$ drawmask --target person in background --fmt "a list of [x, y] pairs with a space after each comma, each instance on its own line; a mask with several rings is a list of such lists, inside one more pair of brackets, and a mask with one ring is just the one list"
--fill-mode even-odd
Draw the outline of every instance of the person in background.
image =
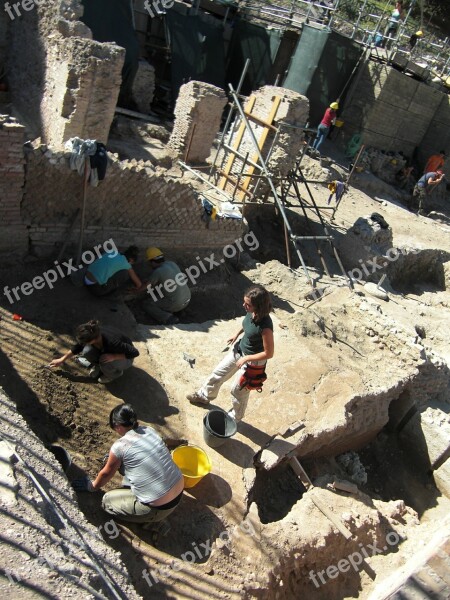
[[132, 366], [134, 358], [139, 357], [139, 352], [133, 345], [131, 340], [125, 335], [100, 327], [99, 321], [92, 320], [87, 323], [78, 326], [75, 335], [77, 342], [73, 347], [60, 358], [53, 359], [48, 366], [52, 368], [60, 366], [71, 357], [81, 355], [79, 363], [90, 369], [89, 375], [101, 383], [108, 383], [122, 376], [123, 372]]
[[438, 154], [434, 154], [429, 157], [426, 164], [424, 169], [424, 173], [434, 172], [443, 168], [445, 161], [446, 156], [444, 150], [441, 150]]
[[131, 279], [135, 286], [137, 292], [144, 286], [132, 267], [138, 258], [138, 250], [137, 246], [131, 246], [121, 254], [119, 253], [106, 253], [89, 266], [85, 275], [84, 284], [93, 295], [102, 296], [112, 293]]
[[409, 46], [410, 52], [412, 52], [417, 43], [419, 39], [423, 37], [423, 32], [420, 30], [412, 34], [409, 40]]
[[418, 198], [418, 213], [419, 215], [423, 214], [425, 201], [427, 197], [431, 192], [444, 178], [444, 174], [442, 170], [438, 170], [435, 172], [429, 172], [423, 175], [417, 182], [413, 192], [413, 199]]
[[397, 34], [401, 20], [405, 19], [404, 18], [403, 6], [402, 2], [396, 2], [386, 27], [384, 34], [384, 40], [383, 47], [384, 47], [389, 49], [393, 38], [395, 38]]
[[159, 248], [151, 247], [146, 250], [146, 257], [152, 268], [152, 272], [147, 282], [147, 291], [150, 297], [145, 299], [142, 303], [142, 307], [145, 311], [148, 314], [159, 323], [166, 325], [175, 324], [179, 323], [179, 319], [174, 313], [179, 312], [188, 306], [191, 299], [191, 293], [187, 283], [187, 276], [183, 273], [175, 262], [170, 261], [166, 261], [163, 253]]
[[109, 419], [110, 427], [121, 437], [112, 446], [105, 464], [93, 481], [88, 477], [73, 481], [72, 485], [76, 491], [94, 492], [105, 486], [118, 471], [123, 475], [123, 487], [109, 491], [103, 496], [102, 507], [107, 513], [123, 521], [147, 524], [160, 522], [167, 518], [177, 507], [182, 497], [184, 486], [184, 478], [159, 434], [151, 427], [140, 425], [135, 409], [129, 404], [120, 404], [111, 411]]
[[[245, 375], [246, 365], [263, 366], [274, 354], [273, 323], [269, 313], [273, 310], [269, 292], [262, 285], [254, 285], [244, 293], [243, 305], [246, 315], [242, 323], [242, 327], [227, 343], [232, 348], [222, 361], [218, 364], [199, 390], [187, 395], [187, 399], [193, 404], [200, 404], [207, 405], [216, 398], [222, 384], [236, 374], [231, 390], [232, 408], [228, 412], [238, 423], [244, 417], [249, 397], [250, 391], [247, 387], [242, 387], [241, 380], [243, 375]], [[243, 332], [243, 337], [237, 341]]]
[[337, 115], [336, 111], [338, 110], [339, 106], [337, 102], [332, 102], [325, 112], [321, 122], [318, 127], [317, 135], [312, 145], [312, 147], [318, 151], [326, 138], [327, 137], [331, 127], [335, 123]]

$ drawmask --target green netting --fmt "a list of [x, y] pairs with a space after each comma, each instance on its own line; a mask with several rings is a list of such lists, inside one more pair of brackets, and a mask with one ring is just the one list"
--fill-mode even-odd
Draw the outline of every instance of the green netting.
[[305, 24], [301, 36], [290, 65], [288, 74], [283, 85], [308, 97], [310, 104], [310, 124], [316, 124], [320, 121], [327, 106], [341, 95], [363, 51], [362, 47], [352, 40], [336, 32], [325, 29], [318, 29]]
[[92, 31], [95, 40], [101, 42], [115, 42], [126, 50], [125, 62], [122, 71], [121, 100], [126, 102], [131, 90], [132, 83], [138, 67], [139, 51], [139, 45], [133, 25], [130, 0], [81, 0], [84, 7], [84, 13], [81, 19]]
[[238, 83], [247, 57], [251, 61], [241, 90], [243, 94], [248, 95], [254, 90], [265, 84], [273, 84], [274, 75], [272, 69], [282, 37], [282, 32], [278, 30], [267, 29], [260, 25], [251, 23], [242, 19], [236, 18], [227, 58], [227, 67], [226, 80], [236, 87]]
[[201, 14], [195, 15], [185, 15], [169, 9], [165, 18], [170, 35], [172, 83], [174, 98], [178, 95], [179, 87], [191, 79], [205, 82], [224, 88], [225, 79], [224, 64], [224, 53], [223, 26], [221, 22], [207, 22]]

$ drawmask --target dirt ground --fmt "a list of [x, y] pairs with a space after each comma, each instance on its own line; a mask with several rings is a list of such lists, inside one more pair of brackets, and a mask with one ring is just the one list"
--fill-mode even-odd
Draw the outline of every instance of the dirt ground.
[[[180, 317], [180, 326], [159, 328], [143, 313], [138, 301], [124, 302], [120, 296], [96, 299], [66, 278], [58, 281], [53, 289], [38, 290], [11, 305], [3, 294], [0, 298], [0, 383], [28, 425], [46, 446], [60, 443], [73, 457], [69, 480], [83, 471], [94, 477], [115, 438], [107, 425], [110, 410], [120, 402], [132, 402], [143, 421], [155, 427], [172, 447], [184, 439], [202, 446], [202, 409], [188, 404], [183, 396], [204, 377], [219, 356], [227, 336], [239, 327], [243, 291], [254, 280], [268, 286], [274, 297], [277, 357], [293, 383], [285, 392], [274, 371], [271, 386], [254, 405], [231, 445], [211, 452], [214, 469], [197, 487], [185, 491], [181, 507], [170, 517], [171, 532], [160, 539], [136, 526], [120, 526], [121, 536], [107, 542], [120, 553], [136, 591], [145, 598], [295, 598], [294, 592], [275, 590], [277, 583], [267, 571], [280, 569], [275, 548], [283, 555], [283, 526], [309, 496], [290, 470], [283, 466], [254, 475], [253, 458], [282, 428], [297, 420], [317, 418], [317, 411], [326, 413], [327, 407], [312, 400], [317, 390], [330, 398], [361, 388], [376, 388], [376, 378], [387, 382], [411, 376], [418, 361], [401, 349], [387, 360], [388, 342], [378, 339], [373, 343], [362, 333], [371, 323], [370, 314], [359, 329], [350, 323], [343, 330], [346, 310], [353, 315], [354, 303], [364, 301], [371, 311], [372, 301], [357, 284], [353, 293], [322, 278], [331, 295], [312, 306], [305, 296], [309, 289], [303, 277], [299, 283], [286, 268], [282, 222], [272, 208], [264, 208], [265, 218], [249, 215], [249, 226], [263, 242], [252, 257], [227, 263], [213, 272], [204, 275], [193, 290], [193, 301]], [[430, 475], [415, 472], [413, 461], [398, 448], [395, 434], [385, 429], [359, 453], [369, 475], [361, 491], [387, 511], [385, 503], [402, 500], [410, 507], [400, 527], [407, 538], [395, 556], [377, 556], [371, 565], [384, 576], [401, 566], [414, 551], [414, 541], [428, 539], [439, 526], [439, 519], [448, 513], [448, 500], [437, 492]], [[141, 354], [121, 379], [106, 386], [93, 382], [82, 368], [69, 360], [63, 368], [50, 371], [45, 365], [72, 345], [74, 326], [94, 317], [133, 338]], [[352, 186], [341, 203], [331, 228], [337, 244], [357, 218], [378, 211], [394, 230], [394, 245], [450, 253], [450, 226], [413, 214], [392, 198], [374, 199]], [[383, 318], [401, 328], [418, 324], [427, 332], [423, 344], [449, 364], [448, 327], [449, 291], [436, 288], [424, 272], [382, 306]], [[322, 589], [295, 583], [293, 589], [310, 599], [367, 598], [374, 584], [365, 572]], [[1, 288], [17, 286], [50, 268], [53, 262], [29, 258], [26, 262], [0, 267]], [[201, 546], [207, 540], [216, 540], [212, 556], [197, 553], [194, 564], [184, 564], [176, 576], [168, 569], [150, 582], [142, 576], [143, 569], [155, 569]], [[320, 552], [313, 541], [315, 525], [329, 546], [318, 566], [337, 551], [330, 532], [314, 519], [303, 529], [298, 516], [299, 539], [289, 541], [302, 554], [301, 538], [310, 552]], [[94, 527], [105, 521], [100, 505], [101, 494], [78, 494], [79, 507]], [[307, 458], [304, 465], [312, 479], [340, 469], [326, 459]], [[313, 321], [323, 308], [323, 314], [335, 315], [334, 329], [340, 341], [317, 332]], [[334, 363], [340, 378], [327, 383], [320, 364], [321, 354]], [[312, 180], [325, 177], [319, 162], [305, 157], [305, 172]], [[304, 258], [320, 280], [316, 249], [305, 241]], [[375, 530], [380, 537], [383, 529], [374, 515], [354, 527], [356, 531]], [[235, 531], [236, 547], [230, 551], [218, 538], [223, 530]], [[327, 202], [329, 192], [323, 184], [311, 184], [318, 205]], [[259, 529], [258, 537], [245, 535], [239, 524], [253, 518]], [[256, 541], [274, 534], [263, 557]], [[340, 270], [325, 245], [323, 249], [333, 274]], [[289, 210], [299, 227], [302, 223], [301, 211], [293, 206]], [[183, 360], [183, 352], [196, 357], [195, 368]], [[181, 267], [189, 265], [190, 256], [175, 256]], [[350, 499], [346, 498], [348, 512], [362, 510]], [[383, 362], [383, 372], [372, 372], [377, 361]], [[283, 401], [283, 408], [269, 409], [270, 397], [274, 407]], [[118, 476], [105, 489], [120, 485]], [[23, 321], [12, 320], [13, 312], [23, 316]], [[304, 372], [299, 372], [297, 357], [301, 357]], [[217, 405], [228, 408], [222, 398]]]

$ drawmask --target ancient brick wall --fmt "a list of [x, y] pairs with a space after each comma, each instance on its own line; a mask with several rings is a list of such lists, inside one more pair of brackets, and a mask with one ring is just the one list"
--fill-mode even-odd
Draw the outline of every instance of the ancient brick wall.
[[0, 252], [24, 254], [28, 248], [28, 234], [20, 215], [20, 204], [22, 199], [24, 180], [24, 152], [23, 148], [24, 138], [24, 127], [11, 118], [1, 114], [0, 119]]
[[[271, 172], [285, 175], [294, 165], [303, 141], [303, 132], [301, 128], [305, 126], [309, 113], [309, 100], [297, 92], [280, 87], [272, 86], [265, 86], [252, 94], [256, 99], [250, 113], [267, 123], [275, 98], [280, 96], [281, 100], [273, 122], [274, 127], [279, 127], [279, 133], [273, 146], [275, 132], [270, 130], [261, 149], [261, 154], [266, 161]], [[248, 152], [248, 158], [257, 164], [259, 160], [250, 134], [245, 130], [239, 145], [239, 153], [245, 157]], [[240, 134], [241, 119], [239, 115], [232, 129], [234, 133], [230, 143], [228, 134], [225, 140], [231, 147], [235, 147]], [[264, 125], [250, 118], [249, 123], [257, 141], [261, 139], [264, 129]], [[231, 169], [230, 173], [234, 178], [241, 172], [243, 160], [236, 156]], [[227, 150], [221, 159], [220, 164], [226, 165], [230, 154]], [[235, 186], [230, 182], [225, 189], [231, 192]], [[250, 102], [248, 100], [244, 106], [244, 110], [249, 111]], [[258, 189], [262, 194], [265, 189], [261, 184]], [[281, 122], [295, 127], [281, 126]], [[252, 190], [253, 182], [247, 189]], [[248, 164], [244, 171], [248, 171]], [[270, 151], [270, 159], [267, 159]], [[256, 169], [255, 174], [260, 173]]]
[[342, 133], [345, 142], [355, 133], [362, 133], [363, 144], [386, 150], [401, 150], [407, 155], [412, 155], [416, 146], [420, 146], [428, 131], [431, 123], [439, 113], [444, 94], [439, 90], [414, 79], [386, 65], [370, 62], [365, 65], [354, 86], [350, 91], [342, 114], [345, 124]]
[[183, 160], [188, 150], [188, 162], [192, 164], [202, 163], [209, 157], [214, 139], [219, 129], [222, 113], [226, 103], [226, 96], [222, 89], [207, 83], [192, 81], [181, 86], [175, 109], [175, 118], [174, 127], [168, 145], [179, 153]]
[[[161, 246], [166, 249], [217, 248], [233, 242], [242, 232], [244, 225], [242, 220], [230, 219], [218, 219], [206, 225], [200, 200], [188, 183], [183, 181], [179, 172], [155, 171], [150, 164], [142, 161], [119, 161], [114, 154], [106, 178], [95, 188], [88, 185], [86, 217], [85, 249], [112, 237], [117, 245], [124, 246], [134, 243], [142, 247], [153, 245]], [[52, 152], [44, 146], [26, 151], [26, 169], [27, 173], [22, 206], [22, 217], [29, 229], [31, 250], [39, 255], [47, 255], [55, 251], [65, 241], [70, 224], [82, 202], [83, 177], [69, 169], [67, 155]], [[79, 224], [78, 220], [70, 239], [71, 247], [75, 248], [78, 240]]]
[[79, 0], [61, 2], [54, 0], [40, 0], [39, 4], [28, 11], [23, 11], [9, 23], [10, 43], [8, 49], [8, 79], [12, 100], [34, 137], [40, 136], [48, 144], [59, 146], [71, 136], [88, 137], [106, 141], [113, 116], [119, 91], [121, 72], [125, 51], [114, 44], [102, 44], [93, 41], [91, 32], [84, 24], [77, 20], [82, 13], [83, 9]]

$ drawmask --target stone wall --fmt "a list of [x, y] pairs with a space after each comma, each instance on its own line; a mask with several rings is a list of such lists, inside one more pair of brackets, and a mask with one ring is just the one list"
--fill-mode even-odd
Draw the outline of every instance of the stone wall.
[[419, 150], [419, 159], [425, 164], [428, 157], [439, 152], [442, 149], [446, 150], [447, 159], [444, 168], [448, 176], [450, 169], [450, 97], [447, 93], [442, 95], [440, 104], [431, 121], [426, 132]]
[[[155, 171], [147, 161], [120, 161], [114, 154], [105, 179], [96, 187], [88, 186], [84, 248], [89, 248], [112, 237], [117, 245], [124, 246], [132, 243], [141, 246], [155, 245], [170, 249], [218, 248], [234, 241], [242, 231], [245, 222], [234, 219], [217, 219], [206, 226], [200, 201], [191, 186], [182, 180], [180, 172]], [[55, 252], [66, 239], [70, 225], [82, 201], [82, 177], [69, 169], [67, 155], [52, 152], [43, 146], [34, 149], [28, 148], [26, 154], [26, 167], [27, 173], [22, 206], [22, 219], [28, 225], [31, 249], [36, 255], [47, 255]], [[75, 248], [78, 240], [79, 224], [77, 220], [70, 241], [71, 247]]]
[[10, 253], [26, 253], [28, 246], [28, 234], [20, 215], [20, 205], [22, 197], [24, 181], [24, 153], [23, 149], [24, 137], [24, 127], [8, 116], [0, 115], [0, 252]]
[[[309, 100], [297, 92], [276, 86], [264, 86], [252, 94], [256, 99], [250, 113], [264, 122], [268, 121], [275, 98], [280, 97], [281, 101], [272, 124], [276, 127], [282, 122], [299, 127], [304, 127], [308, 119], [309, 111]], [[294, 128], [281, 126], [278, 136], [267, 163], [270, 171], [285, 175], [294, 165], [303, 141], [303, 130]], [[246, 130], [239, 145], [239, 152], [254, 162], [259, 162], [257, 154], [250, 134]], [[271, 129], [261, 149], [262, 157], [266, 159], [273, 143], [275, 132]], [[249, 123], [257, 141], [259, 141], [264, 131], [264, 125], [253, 119], [249, 119]], [[226, 142], [232, 147], [236, 147], [241, 120], [239, 115], [233, 127], [234, 134], [230, 143], [228, 134]], [[236, 156], [231, 169], [230, 174], [235, 177], [240, 174], [243, 163], [242, 159]], [[225, 151], [222, 164], [226, 166], [230, 153]], [[250, 99], [244, 105], [245, 110], [249, 113]], [[234, 188], [233, 184], [229, 183], [226, 189], [232, 192]], [[264, 186], [259, 186], [260, 191], [264, 192]], [[247, 189], [252, 190], [252, 182]], [[243, 172], [250, 170], [248, 165]], [[255, 174], [260, 173], [256, 169]]]
[[[402, 150], [406, 155], [411, 156], [415, 148], [421, 145], [426, 138], [432, 122], [440, 123], [443, 102], [448, 99], [443, 92], [416, 80], [387, 65], [369, 62], [364, 65], [363, 70], [355, 80], [341, 115], [345, 123], [342, 133], [344, 141], [348, 141], [353, 134], [362, 133], [362, 143], [386, 150]], [[445, 147], [445, 133], [441, 137]]]
[[53, 146], [60, 146], [71, 136], [88, 137], [106, 141], [116, 105], [121, 79], [121, 72], [125, 51], [114, 44], [103, 44], [93, 41], [91, 31], [77, 19], [82, 15], [83, 8], [78, 0], [63, 3], [53, 0], [40, 0], [39, 5], [15, 18], [10, 24], [10, 43], [8, 49], [8, 79], [12, 102], [35, 137], [40, 136], [47, 143]]
[[[214, 139], [219, 129], [221, 117], [226, 103], [226, 96], [223, 90], [210, 84], [197, 81], [192, 81], [181, 86], [175, 109], [175, 122], [171, 137], [169, 141], [169, 146], [178, 152], [182, 158], [192, 164], [203, 163], [209, 157]], [[188, 151], [187, 160], [185, 157]]]

